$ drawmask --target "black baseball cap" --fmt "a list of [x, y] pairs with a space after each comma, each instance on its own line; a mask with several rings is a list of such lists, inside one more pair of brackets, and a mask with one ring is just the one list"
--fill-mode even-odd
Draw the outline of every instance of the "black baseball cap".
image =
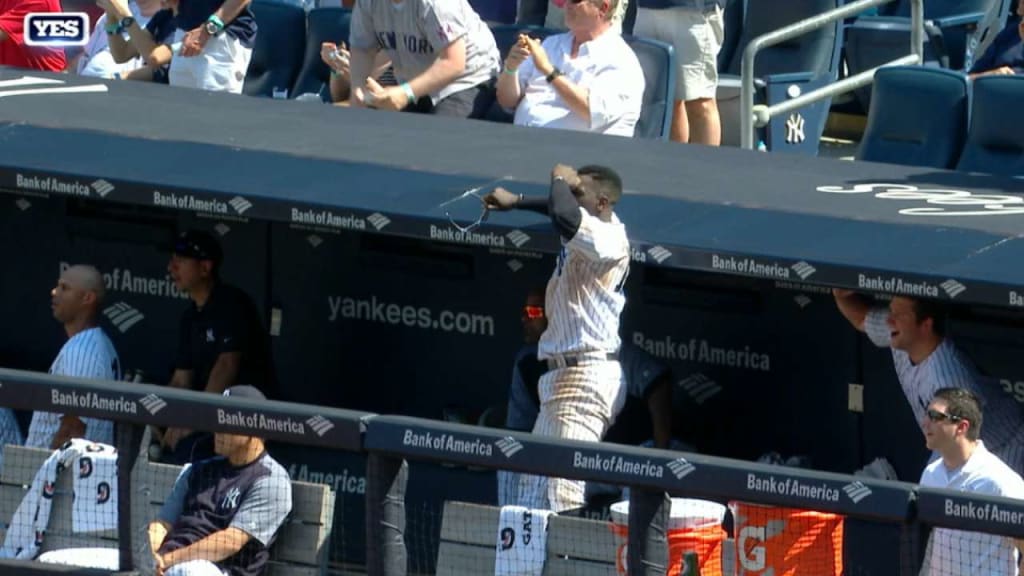
[[223, 396], [237, 398], [243, 398], [259, 400], [265, 400], [267, 399], [263, 393], [256, 387], [248, 385], [237, 385], [228, 388], [223, 392]]
[[222, 257], [222, 252], [219, 244], [215, 238], [208, 233], [197, 230], [189, 230], [180, 234], [175, 240], [173, 247], [173, 252], [180, 256], [201, 260], [208, 260], [212, 261], [216, 264], [220, 264]]

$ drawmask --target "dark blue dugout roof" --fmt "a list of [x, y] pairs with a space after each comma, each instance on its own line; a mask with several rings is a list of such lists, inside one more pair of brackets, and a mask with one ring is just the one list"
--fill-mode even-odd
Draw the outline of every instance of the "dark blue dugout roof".
[[[99, 201], [152, 205], [245, 218], [272, 220], [490, 246], [506, 250], [556, 251], [557, 238], [543, 217], [523, 212], [494, 214], [471, 236], [460, 235], [449, 223], [441, 204], [470, 187], [499, 183], [519, 193], [544, 194], [553, 164], [607, 163], [622, 173], [628, 193], [617, 209], [634, 243], [634, 260], [656, 265], [802, 283], [929, 296], [964, 302], [1011, 306], [1011, 292], [1024, 292], [1024, 181], [919, 168], [720, 149], [363, 110], [350, 110], [308, 103], [247, 98], [129, 82], [114, 82], [31, 72], [30, 77], [57, 79], [65, 84], [13, 87], [6, 82], [27, 75], [24, 71], [0, 68], [0, 187], [14, 193], [48, 193], [44, 187], [79, 182], [72, 191]], [[13, 94], [11, 90], [105, 85], [108, 92]], [[480, 208], [471, 197], [448, 206], [459, 222], [475, 220]], [[99, 178], [113, 185], [90, 187]]]

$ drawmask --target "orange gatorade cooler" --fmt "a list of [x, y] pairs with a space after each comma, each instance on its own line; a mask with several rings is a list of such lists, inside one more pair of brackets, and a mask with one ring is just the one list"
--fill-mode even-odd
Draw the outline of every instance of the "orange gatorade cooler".
[[[672, 498], [668, 525], [669, 557], [669, 568], [667, 572], [668, 576], [678, 576], [681, 572], [683, 556], [689, 551], [697, 554], [701, 576], [723, 576], [721, 559], [722, 545], [726, 537], [722, 524], [727, 507], [715, 502], [695, 499]], [[622, 501], [611, 505], [612, 529], [616, 536], [616, 567], [618, 575], [625, 575], [627, 571], [627, 555], [628, 521], [629, 501]]]
[[732, 501], [729, 506], [734, 516], [736, 563], [736, 576], [840, 576], [843, 571], [843, 536], [844, 516], [824, 512], [767, 506]]

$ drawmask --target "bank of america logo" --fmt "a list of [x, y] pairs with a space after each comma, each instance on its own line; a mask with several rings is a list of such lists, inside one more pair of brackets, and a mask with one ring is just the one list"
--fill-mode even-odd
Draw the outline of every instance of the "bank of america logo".
[[701, 373], [695, 373], [678, 382], [678, 386], [684, 389], [699, 406], [712, 397], [721, 392], [722, 388], [718, 383]]
[[671, 252], [665, 248], [661, 246], [653, 246], [647, 250], [647, 254], [652, 258], [659, 264], [660, 264], [673, 255]]
[[523, 268], [524, 266], [522, 262], [516, 259], [512, 259], [507, 262], [508, 268], [513, 272], [517, 272]]
[[846, 495], [850, 497], [854, 504], [858, 504], [862, 500], [871, 495], [871, 488], [869, 488], [860, 482], [851, 482], [843, 487], [843, 492], [846, 492]]
[[306, 237], [307, 241], [313, 248], [316, 248], [323, 243], [323, 239], [317, 235], [313, 234]]
[[379, 231], [385, 227], [392, 221], [384, 215], [378, 212], [376, 212], [367, 217], [367, 220], [373, 225], [375, 229]]
[[514, 438], [510, 436], [507, 436], [496, 441], [495, 443], [499, 449], [506, 458], [510, 458], [524, 448], [522, 444]]
[[319, 437], [323, 437], [327, 432], [334, 428], [334, 424], [332, 423], [324, 417], [319, 415], [315, 415], [306, 420], [306, 422]]
[[816, 268], [811, 265], [805, 261], [801, 261], [792, 265], [791, 268], [802, 280], [805, 280], [816, 272]]
[[155, 415], [167, 406], [166, 402], [155, 394], [150, 394], [140, 399], [139, 402], [151, 415]]
[[675, 477], [680, 480], [687, 476], [696, 470], [696, 467], [683, 458], [679, 458], [666, 464], [666, 466]]
[[227, 203], [240, 215], [241, 215], [253, 206], [251, 202], [241, 196], [237, 196], [233, 198]]
[[222, 237], [229, 233], [232, 230], [229, 226], [223, 223], [219, 223], [214, 226], [214, 230]]
[[135, 308], [123, 302], [118, 302], [104, 309], [103, 313], [118, 330], [122, 333], [126, 332], [139, 322], [143, 320], [145, 316]]
[[809, 305], [813, 301], [806, 295], [802, 294], [798, 294], [798, 295], [794, 297], [794, 302], [802, 309]]
[[514, 230], [506, 234], [506, 236], [517, 248], [522, 246], [532, 238], [530, 236], [520, 230]]
[[109, 193], [113, 191], [115, 188], [111, 183], [103, 179], [98, 179], [90, 184], [90, 186], [96, 193], [102, 197], [106, 197]]
[[25, 211], [31, 207], [31, 203], [24, 198], [20, 198], [14, 202], [20, 211]]
[[950, 279], [940, 284], [940, 286], [947, 294], [951, 299], [955, 299], [960, 294], [967, 290], [967, 289], [964, 285], [953, 279]]

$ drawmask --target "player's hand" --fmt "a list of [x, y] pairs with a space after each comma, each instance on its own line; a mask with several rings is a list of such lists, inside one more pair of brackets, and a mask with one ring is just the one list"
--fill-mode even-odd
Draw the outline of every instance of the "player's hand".
[[984, 73], [984, 75], [1015, 75], [1014, 69], [1008, 66], [1001, 66], [1001, 67], [994, 69]]
[[501, 187], [497, 187], [494, 191], [486, 195], [483, 199], [485, 206], [490, 210], [496, 210], [501, 211], [514, 209], [517, 205], [519, 201], [519, 195], [511, 192]]
[[526, 58], [530, 57], [530, 52], [526, 43], [527, 36], [521, 34], [517, 43], [511, 47], [504, 63], [504, 67], [510, 71], [516, 71]]
[[397, 111], [404, 109], [409, 103], [409, 97], [402, 88], [395, 86], [385, 88], [372, 78], [367, 78], [365, 91], [372, 100], [372, 104], [367, 103], [368, 106], [373, 106], [379, 109]]
[[832, 292], [835, 298], [842, 299], [847, 298], [855, 294], [855, 291], [850, 289], [837, 288], [833, 288]]
[[193, 57], [200, 54], [204, 48], [210, 37], [204, 26], [200, 26], [187, 32], [183, 38], [179, 55], [183, 57]]
[[547, 76], [555, 69], [542, 45], [540, 40], [524, 36], [526, 48], [529, 52], [533, 59], [534, 64], [536, 68], [542, 75]]
[[570, 188], [575, 189], [579, 187], [580, 183], [580, 179], [575, 169], [570, 166], [562, 164], [557, 164], [552, 171], [552, 180], [558, 178], [562, 178], [569, 184]]
[[332, 70], [339, 75], [348, 78], [350, 71], [350, 54], [343, 42], [339, 45], [329, 42], [324, 42], [321, 46], [321, 59]]

